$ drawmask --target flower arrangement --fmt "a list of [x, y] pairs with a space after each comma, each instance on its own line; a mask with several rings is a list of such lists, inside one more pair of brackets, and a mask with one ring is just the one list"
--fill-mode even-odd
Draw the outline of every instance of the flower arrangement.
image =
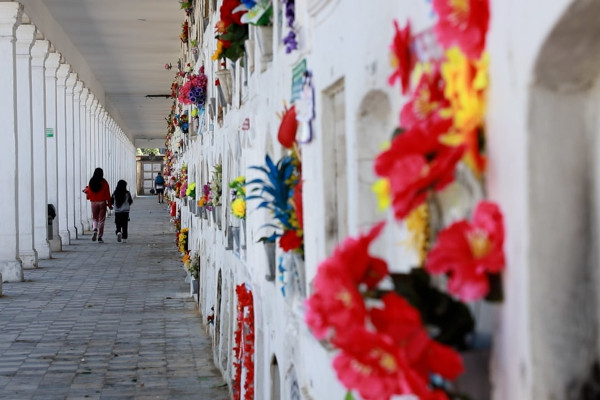
[[203, 194], [200, 200], [198, 200], [198, 206], [202, 207], [206, 207], [208, 211], [212, 211], [212, 204], [210, 196], [210, 182], [207, 184], [203, 185], [203, 189], [202, 190]]
[[241, 400], [242, 370], [245, 369], [244, 390], [244, 400], [250, 400], [254, 399], [254, 341], [255, 337], [254, 322], [254, 315], [253, 294], [243, 283], [235, 287], [238, 300], [237, 305], [237, 324], [234, 338], [235, 344], [233, 349], [234, 357], [233, 365], [235, 369], [233, 380], [233, 398], [236, 400]]
[[187, 270], [195, 279], [199, 279], [199, 272], [200, 262], [199, 255], [197, 251], [194, 252], [194, 253], [190, 255], [189, 252], [186, 254], [188, 258], [186, 263], [185, 261], [184, 263], [185, 265]]
[[[489, 0], [469, 0], [459, 3], [449, 0], [433, 0], [433, 6], [438, 15], [435, 31], [445, 51], [444, 59], [429, 63], [418, 62], [411, 46], [410, 23], [401, 30], [396, 21], [392, 49], [395, 63], [390, 85], [400, 81], [401, 92], [411, 96], [400, 112], [400, 124], [388, 148], [376, 157], [374, 170], [382, 178], [375, 186], [381, 208], [392, 207], [394, 218], [404, 222], [412, 234], [410, 241], [417, 251], [421, 265], [405, 273], [390, 273], [386, 262], [369, 254], [369, 247], [384, 229], [384, 223], [376, 224], [368, 233], [355, 238], [348, 238], [336, 248], [331, 256], [320, 264], [314, 283], [314, 292], [307, 302], [306, 321], [316, 338], [325, 340], [339, 350], [332, 363], [339, 379], [349, 391], [346, 399], [353, 399], [352, 391], [357, 391], [364, 399], [389, 398], [396, 395], [412, 395], [422, 400], [465, 399], [463, 394], [453, 393], [447, 383], [464, 371], [462, 360], [456, 349], [466, 348], [476, 323], [466, 302], [501, 299], [500, 275], [505, 266], [503, 217], [498, 205], [486, 200], [478, 201], [469, 219], [461, 219], [446, 227], [431, 224], [433, 212], [441, 222], [443, 209], [437, 200], [438, 193], [454, 181], [456, 166], [461, 162], [468, 166], [475, 177], [482, 178], [486, 163], [482, 151], [487, 80], [487, 57], [484, 51], [489, 15]], [[431, 282], [434, 275], [442, 275], [447, 286], [445, 292]], [[379, 284], [389, 276], [393, 286]]]
[[232, 197], [231, 210], [232, 214], [237, 218], [241, 219], [245, 219], [246, 213], [245, 188], [245, 176], [239, 176], [233, 180], [229, 183], [229, 187], [231, 190], [231, 199]]
[[227, 58], [234, 62], [241, 57], [245, 50], [244, 43], [248, 38], [248, 25], [241, 23], [241, 17], [246, 11], [240, 7], [241, 3], [240, 0], [224, 0], [220, 10], [220, 20], [216, 26], [217, 49], [212, 56], [213, 61], [223, 58]]
[[181, 253], [185, 255], [188, 251], [188, 237], [189, 229], [190, 228], [186, 227], [180, 230], [177, 234], [177, 242], [178, 248], [180, 252]]
[[195, 194], [196, 184], [194, 181], [187, 186], [185, 194], [189, 197], [195, 198]]
[[243, 6], [248, 10], [241, 18], [241, 22], [246, 24], [250, 24], [258, 26], [268, 26], [272, 25], [273, 7], [272, 0], [242, 0]]
[[185, 10], [187, 16], [189, 16], [193, 11], [193, 1], [191, 1], [179, 0], [180, 6], [181, 9]]
[[187, 20], [187, 18], [184, 23], [182, 25], [182, 31], [180, 34], [180, 39], [182, 43], [187, 43], [189, 38], [189, 24]]
[[218, 164], [214, 165], [213, 169], [212, 178], [210, 185], [210, 197], [214, 206], [221, 206], [222, 188], [222, 164]]
[[287, 21], [286, 25], [289, 29], [288, 33], [282, 40], [282, 41], [286, 48], [286, 53], [291, 53], [292, 51], [297, 49], [298, 45], [295, 30], [294, 32], [295, 12], [295, 0], [283, 0], [285, 7], [285, 14]]
[[177, 97], [180, 103], [185, 104], [193, 104], [200, 108], [204, 108], [206, 99], [207, 87], [208, 79], [204, 72], [204, 68], [202, 65], [198, 75], [191, 74], [187, 77], [187, 81], [183, 84], [179, 90], [179, 93]]
[[265, 166], [254, 166], [249, 168], [261, 171], [267, 179], [258, 178], [251, 180], [247, 185], [254, 186], [247, 200], [257, 199], [262, 200], [257, 209], [264, 208], [270, 211], [277, 222], [280, 231], [274, 232], [271, 236], [261, 238], [260, 241], [273, 242], [279, 237], [279, 246], [285, 251], [292, 251], [303, 254], [302, 204], [301, 199], [300, 168], [299, 158], [296, 152], [292, 152], [292, 155], [287, 155], [283, 157], [275, 164], [267, 154], [265, 158]]

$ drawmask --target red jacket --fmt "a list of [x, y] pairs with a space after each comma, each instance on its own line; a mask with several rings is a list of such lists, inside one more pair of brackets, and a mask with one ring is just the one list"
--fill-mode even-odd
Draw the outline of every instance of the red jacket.
[[111, 196], [108, 182], [104, 179], [103, 179], [100, 191], [94, 193], [87, 185], [84, 191], [87, 195], [87, 199], [93, 202], [106, 201], [108, 206], [111, 206]]

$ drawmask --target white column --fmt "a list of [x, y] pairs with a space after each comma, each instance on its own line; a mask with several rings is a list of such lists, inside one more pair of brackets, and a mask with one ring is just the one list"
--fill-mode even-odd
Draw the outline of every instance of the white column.
[[[86, 157], [83, 178], [87, 186], [87, 184], [92, 175], [94, 167], [93, 162], [92, 146], [93, 134], [93, 104], [95, 100], [95, 96], [90, 91], [86, 103], [86, 143], [85, 147]], [[92, 222], [91, 205], [88, 203], [86, 206], [87, 226], [87, 230], [91, 230]]]
[[77, 231], [74, 218], [75, 218], [74, 173], [74, 126], [75, 122], [74, 111], [74, 89], [77, 82], [77, 73], [71, 72], [66, 81], [66, 179], [67, 213], [67, 220], [70, 239], [73, 240], [77, 238]]
[[46, 112], [45, 70], [44, 64], [48, 55], [50, 43], [46, 40], [36, 40], [31, 50], [32, 60], [32, 105], [33, 127], [33, 180], [34, 234], [34, 247], [37, 252], [39, 259], [49, 259], [51, 255], [50, 247], [47, 236], [48, 229], [47, 212], [47, 205], [48, 201], [47, 190], [46, 151], [46, 120], [45, 116]]
[[37, 268], [37, 253], [34, 248], [33, 229], [33, 147], [31, 73], [31, 50], [36, 32], [35, 26], [27, 24], [18, 26], [16, 33], [17, 118], [18, 134], [17, 136], [18, 160], [17, 164], [19, 211], [18, 215], [19, 233], [18, 241], [19, 255], [24, 269], [30, 269]]
[[[58, 169], [57, 156], [58, 152], [57, 137], [57, 118], [56, 75], [60, 62], [61, 55], [57, 53], [50, 53], [47, 58], [45, 64], [45, 72], [46, 94], [45, 98], [46, 114], [46, 127], [48, 131], [46, 138], [47, 188], [48, 203], [53, 205], [58, 212]], [[49, 240], [51, 251], [58, 252], [62, 250], [62, 245], [59, 233], [59, 218], [53, 219], [53, 227], [52, 236]]]
[[2, 221], [0, 225], [0, 277], [1, 281], [17, 282], [23, 280], [22, 264], [18, 257], [18, 191], [13, 189], [17, 187], [17, 132], [16, 109], [16, 89], [15, 30], [21, 15], [22, 9], [20, 4], [15, 2], [0, 2], [0, 64], [0, 125], [3, 131], [2, 140], [4, 150], [0, 162], [2, 173], [0, 173], [0, 184], [6, 191], [0, 210], [0, 217]]
[[[87, 177], [88, 169], [87, 164], [89, 156], [87, 149], [88, 131], [89, 127], [88, 110], [87, 105], [90, 94], [88, 88], [83, 88], [80, 97], [80, 128], [79, 167], [79, 186], [83, 189], [88, 183]], [[82, 193], [80, 197], [80, 207], [81, 213], [80, 217], [82, 225], [82, 233], [86, 231], [90, 231], [91, 227], [88, 223], [88, 212], [90, 209], [85, 195]]]
[[63, 245], [69, 245], [71, 235], [69, 231], [68, 220], [67, 193], [67, 152], [66, 148], [67, 144], [66, 138], [67, 134], [66, 127], [67, 123], [66, 116], [66, 81], [71, 68], [69, 64], [61, 64], [58, 69], [57, 74], [57, 129], [55, 133], [58, 143], [57, 164], [58, 200], [57, 217], [59, 220], [59, 232], [61, 239]]
[[93, 101], [92, 128], [91, 154], [92, 158], [92, 167], [90, 171], [90, 178], [95, 168], [99, 167], [98, 150], [98, 122], [99, 118], [98, 117], [100, 110], [100, 105], [97, 98]]
[[80, 98], [83, 87], [83, 82], [78, 80], [75, 85], [73, 92], [73, 170], [73, 186], [72, 197], [74, 206], [73, 223], [77, 233], [77, 237], [81, 237], [84, 233], [83, 226], [81, 222], [81, 197], [83, 187], [80, 186], [80, 178], [81, 174], [80, 165], [80, 159], [81, 155], [80, 151], [81, 133], [81, 122]]

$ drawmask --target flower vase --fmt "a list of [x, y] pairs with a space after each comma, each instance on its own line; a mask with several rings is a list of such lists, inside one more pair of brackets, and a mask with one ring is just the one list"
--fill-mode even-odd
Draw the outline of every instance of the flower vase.
[[227, 235], [227, 243], [226, 250], [233, 250], [234, 246], [233, 233], [233, 226], [229, 225], [227, 228], [226, 237]]
[[244, 219], [242, 219], [242, 224], [240, 237], [241, 239], [243, 234], [243, 240], [241, 244], [241, 249], [246, 249], [247, 237], [246, 224], [246, 220]]
[[255, 41], [253, 40], [246, 40], [244, 44], [245, 46], [246, 53], [248, 58], [248, 67], [251, 72], [255, 71], [254, 70], [255, 62]]
[[297, 291], [301, 298], [306, 298], [305, 269], [305, 265], [304, 260], [302, 256], [293, 252], [292, 256], [294, 264], [294, 273], [295, 279], [297, 286]]
[[218, 229], [221, 229], [221, 214], [222, 206], [213, 206], [212, 212], [213, 220], [216, 225]]
[[197, 210], [197, 214], [196, 214], [200, 219], [202, 216], [202, 215], [204, 212], [205, 207], [203, 206], [199, 206]]
[[233, 248], [235, 254], [240, 252], [240, 227], [232, 227], [233, 244]]
[[184, 199], [183, 200], [184, 206], [187, 206], [187, 200], [188, 200], [187, 196], [182, 198]]
[[197, 205], [196, 200], [190, 197], [188, 201], [190, 211], [192, 214], [196, 214], [196, 209]]
[[190, 281], [190, 296], [193, 296], [194, 294], [198, 294], [199, 285], [199, 281], [193, 277], [192, 278]]
[[271, 282], [275, 280], [276, 276], [276, 270], [275, 272], [276, 264], [275, 256], [276, 254], [276, 242], [268, 242], [264, 241], [263, 244], [266, 255], [267, 261], [267, 273], [265, 277], [266, 280]]
[[258, 26], [257, 33], [257, 39], [259, 47], [261, 54], [261, 62], [268, 62], [272, 60], [273, 54], [273, 26]]
[[221, 89], [225, 100], [227, 104], [231, 105], [232, 101], [233, 83], [232, 72], [228, 69], [223, 69], [216, 71], [216, 73], [219, 79]]

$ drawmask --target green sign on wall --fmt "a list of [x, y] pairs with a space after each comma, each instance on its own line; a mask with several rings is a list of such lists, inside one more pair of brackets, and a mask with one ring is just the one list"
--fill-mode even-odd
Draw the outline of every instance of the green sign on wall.
[[53, 128], [47, 128], [45, 129], [46, 137], [54, 137], [54, 132]]
[[291, 103], [294, 103], [295, 100], [298, 99], [302, 90], [303, 78], [307, 68], [307, 62], [305, 58], [293, 67], [292, 74], [292, 84]]

